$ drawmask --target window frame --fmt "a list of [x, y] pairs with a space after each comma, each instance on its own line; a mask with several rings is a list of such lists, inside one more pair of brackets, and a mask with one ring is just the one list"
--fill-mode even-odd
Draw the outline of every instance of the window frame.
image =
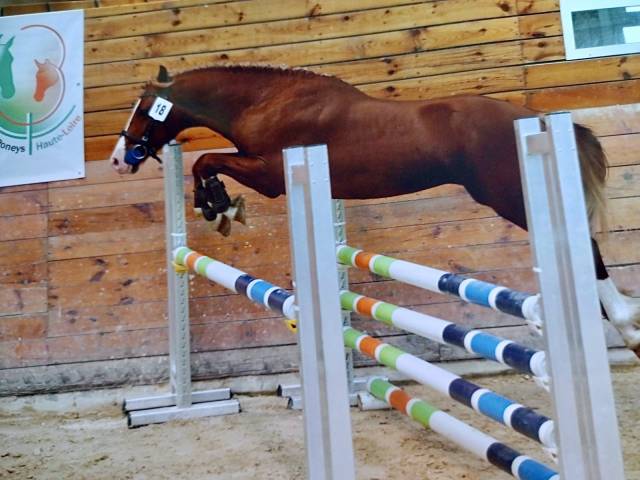
[[629, 43], [594, 47], [580, 48], [575, 48], [575, 38], [572, 19], [572, 13], [580, 11], [625, 7], [640, 7], [640, 0], [560, 0], [560, 9], [564, 42], [566, 59], [570, 60], [601, 57], [627, 54], [640, 53], [640, 42]]

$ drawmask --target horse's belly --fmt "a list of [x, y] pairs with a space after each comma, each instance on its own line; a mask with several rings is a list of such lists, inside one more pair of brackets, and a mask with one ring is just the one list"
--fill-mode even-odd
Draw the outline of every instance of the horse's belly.
[[411, 156], [385, 155], [364, 152], [358, 155], [353, 155], [350, 161], [330, 158], [333, 196], [337, 198], [354, 199], [380, 198], [416, 192], [437, 186], [447, 182], [443, 175], [436, 159], [426, 157], [416, 158]]

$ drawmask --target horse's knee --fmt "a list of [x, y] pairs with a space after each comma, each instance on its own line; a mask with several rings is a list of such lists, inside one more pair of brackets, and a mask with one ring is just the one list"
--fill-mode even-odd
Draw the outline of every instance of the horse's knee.
[[263, 190], [258, 192], [271, 199], [274, 199], [278, 197], [284, 193], [284, 192], [281, 191], [277, 189], [272, 186], [269, 186], [260, 190]]
[[194, 179], [200, 180], [204, 180], [215, 175], [217, 172], [212, 164], [209, 160], [207, 155], [202, 155], [195, 161], [192, 167], [192, 172]]
[[273, 199], [285, 194], [285, 190], [284, 179], [274, 178], [271, 176], [265, 176], [260, 183], [260, 185], [256, 186], [255, 189], [259, 193], [269, 198]]

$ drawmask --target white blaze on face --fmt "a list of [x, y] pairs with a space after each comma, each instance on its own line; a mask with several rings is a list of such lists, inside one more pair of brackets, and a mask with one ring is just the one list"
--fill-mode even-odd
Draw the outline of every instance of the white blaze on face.
[[[128, 173], [132, 170], [132, 166], [125, 163], [124, 160], [126, 152], [124, 136], [120, 136], [111, 155], [111, 165], [120, 174]], [[133, 108], [130, 116], [123, 130], [127, 131], [142, 99], [138, 99]]]

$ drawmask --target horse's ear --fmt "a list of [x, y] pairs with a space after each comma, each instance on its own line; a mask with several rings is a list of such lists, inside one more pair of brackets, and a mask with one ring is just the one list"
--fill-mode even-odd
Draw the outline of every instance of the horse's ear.
[[37, 59], [34, 59], [34, 61], [37, 67], [39, 68], [43, 66], [44, 64], [39, 62]]
[[168, 72], [168, 71], [164, 65], [160, 65], [157, 80], [157, 82], [162, 83], [168, 83], [172, 81], [172, 79]]
[[162, 64], [159, 68], [157, 79], [152, 82], [153, 85], [158, 88], [167, 88], [171, 86], [173, 82], [173, 78], [169, 74], [166, 68]]
[[12, 38], [11, 36], [11, 39], [7, 42], [6, 47], [9, 48], [11, 47], [15, 37], [14, 35]]

